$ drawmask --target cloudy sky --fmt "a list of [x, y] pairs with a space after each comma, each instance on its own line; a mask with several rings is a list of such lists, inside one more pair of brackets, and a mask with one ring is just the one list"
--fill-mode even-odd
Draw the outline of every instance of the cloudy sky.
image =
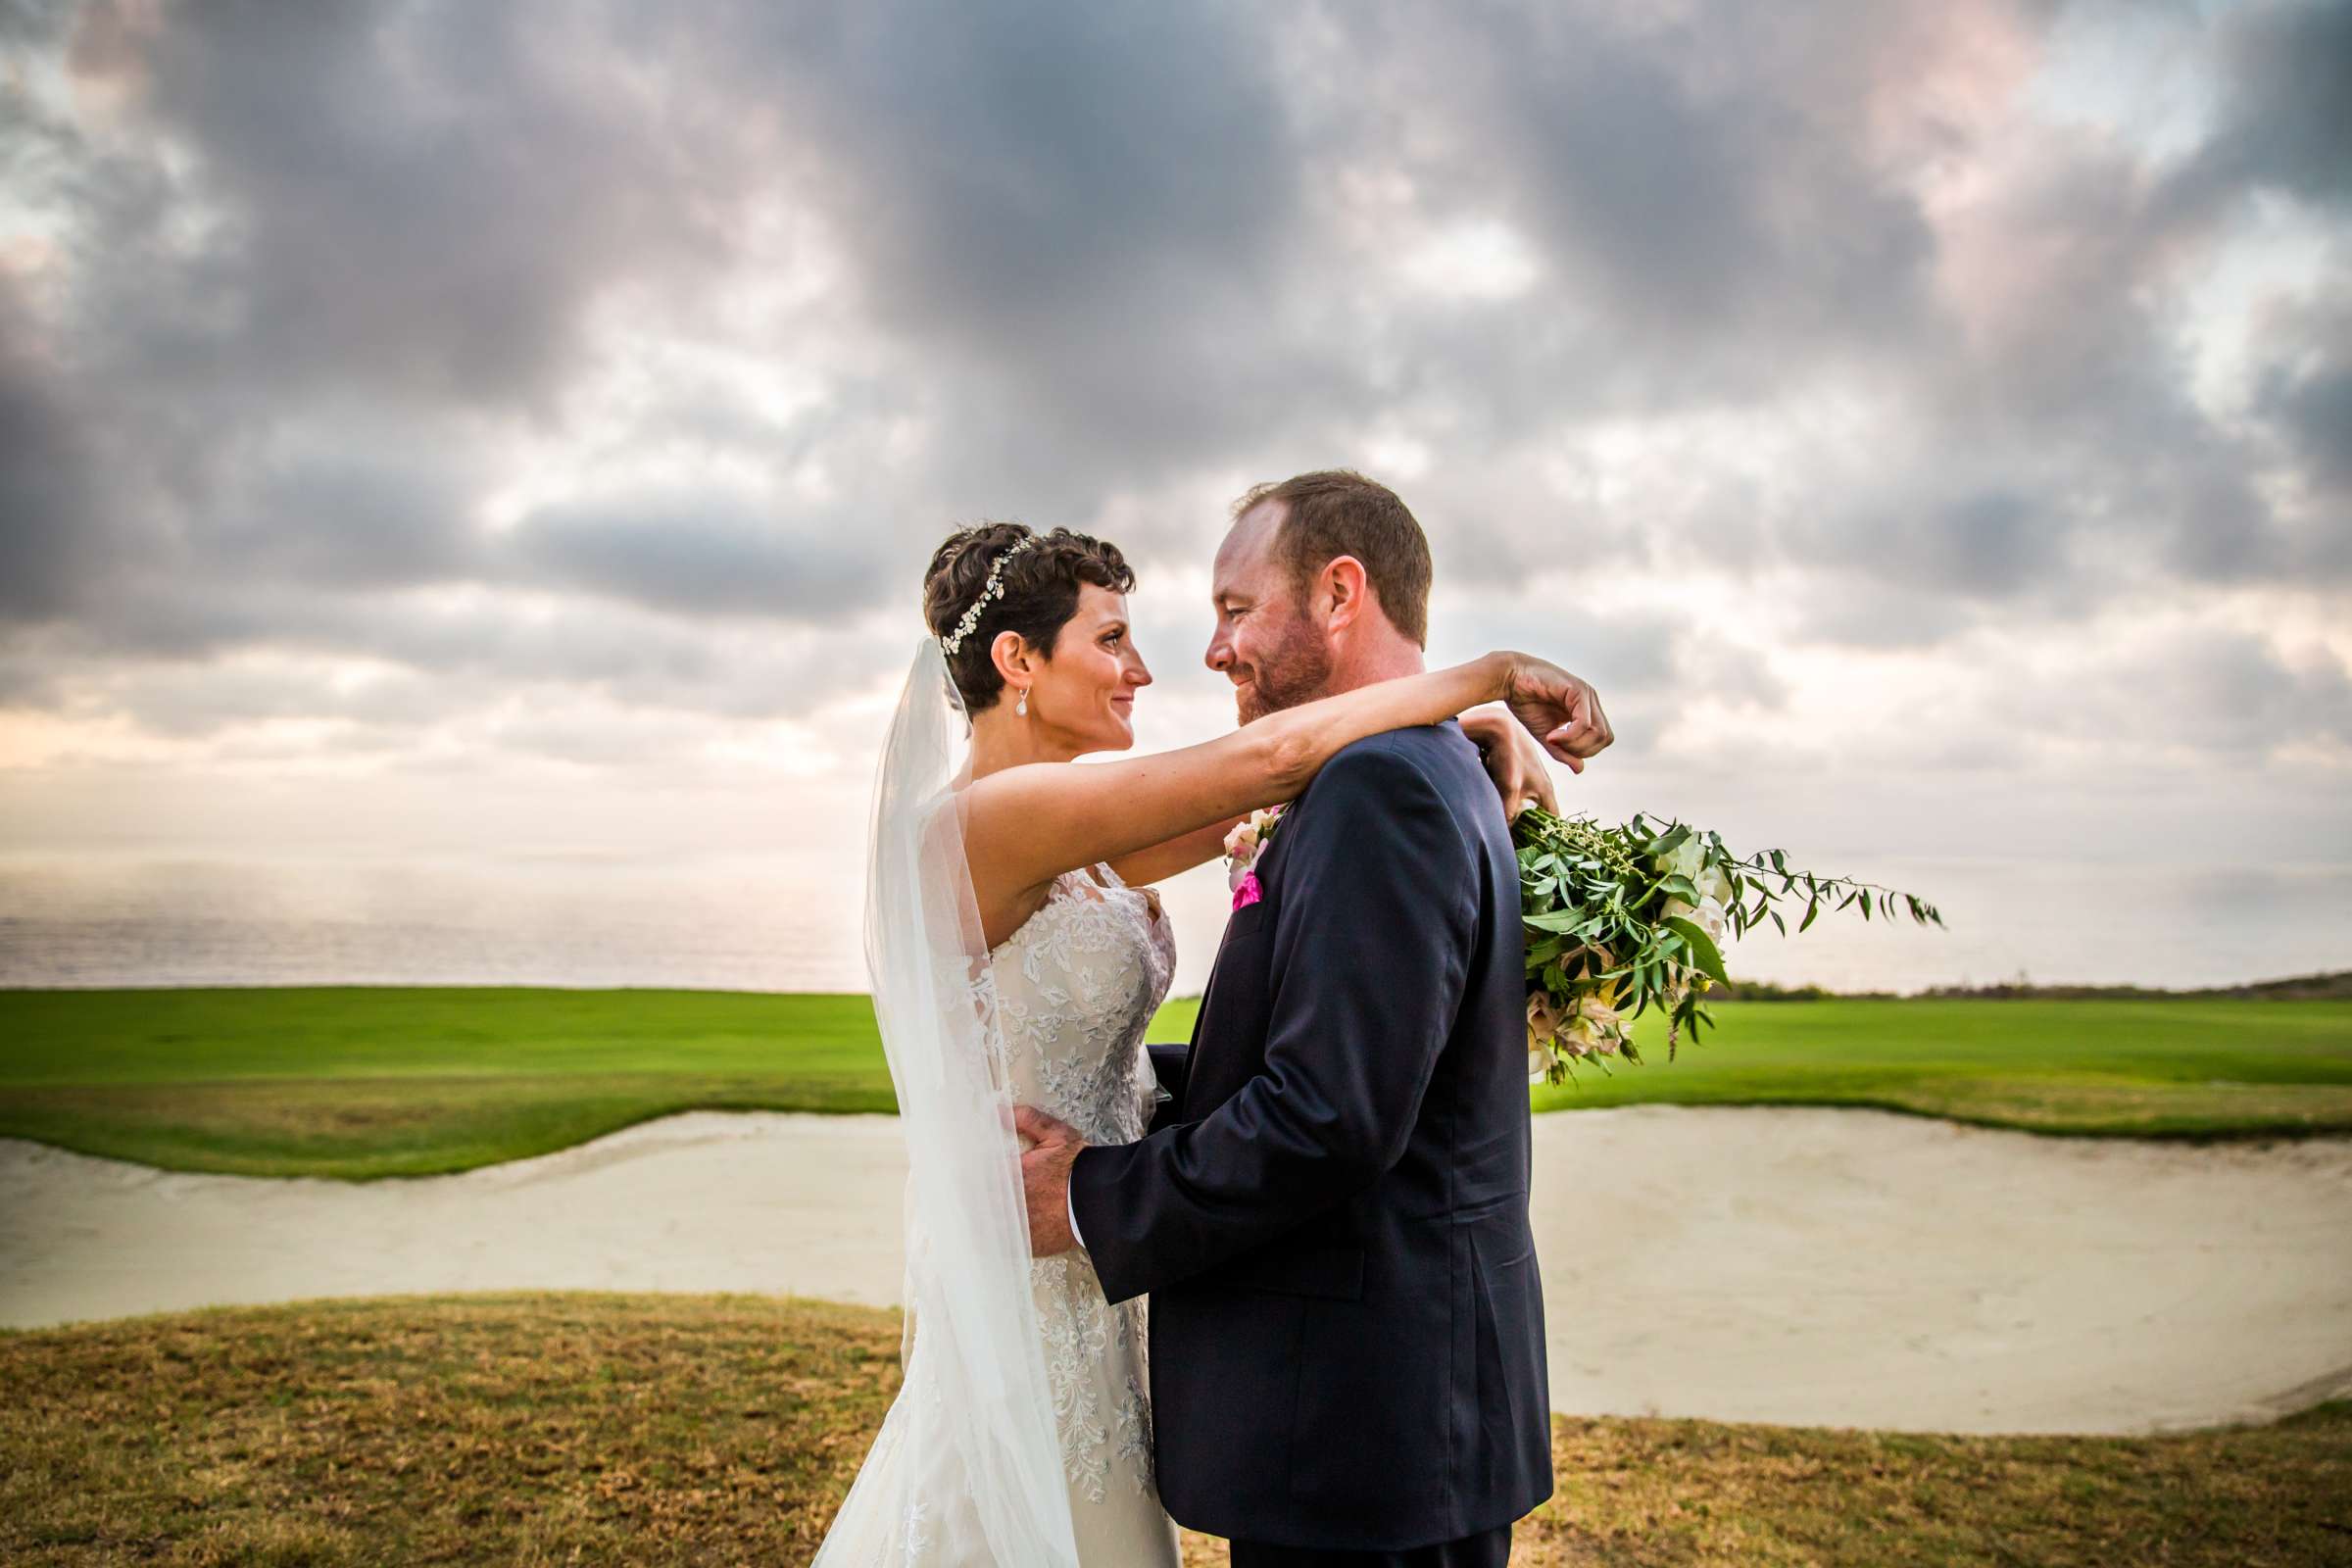
[[[1408, 5], [220, 4], [0, 0], [0, 810], [14, 856], [603, 855], [757, 871], [762, 899], [851, 909], [874, 744], [914, 639], [920, 566], [950, 525], [993, 515], [1106, 533], [1140, 564], [1147, 746], [1206, 737], [1232, 722], [1222, 681], [1202, 668], [1207, 562], [1231, 497], [1254, 480], [1348, 463], [1395, 483], [1431, 531], [1440, 573], [1433, 655], [1531, 646], [1597, 682], [1622, 739], [1569, 800], [1609, 815], [1646, 807], [1939, 898], [1956, 932], [1751, 950], [1750, 972], [1911, 985], [1963, 976], [2206, 982], [2352, 961], [2352, 5], [1682, 0]], [[1215, 934], [1213, 886], [1185, 893], [1192, 979]]]

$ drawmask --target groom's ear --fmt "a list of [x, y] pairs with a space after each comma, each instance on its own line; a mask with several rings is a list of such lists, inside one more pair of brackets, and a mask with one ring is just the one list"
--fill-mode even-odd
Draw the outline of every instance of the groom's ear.
[[1322, 616], [1327, 631], [1338, 631], [1354, 624], [1362, 615], [1370, 600], [1368, 576], [1361, 562], [1351, 556], [1341, 556], [1328, 563], [1319, 575], [1316, 590], [1317, 606], [1328, 605]]

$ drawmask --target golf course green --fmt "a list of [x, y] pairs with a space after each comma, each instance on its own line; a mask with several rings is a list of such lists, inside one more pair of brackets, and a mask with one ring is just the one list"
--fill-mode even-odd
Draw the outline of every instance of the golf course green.
[[[653, 1117], [695, 1108], [889, 1113], [895, 1102], [867, 1000], [861, 995], [448, 987], [0, 990], [0, 1134], [176, 1170], [361, 1178], [455, 1171], [559, 1150]], [[1643, 1019], [1644, 1064], [1584, 1070], [1574, 1085], [1534, 1091], [1539, 1111], [1652, 1103], [1867, 1106], [2045, 1133], [2214, 1139], [2352, 1132], [2352, 1002], [2182, 999], [2116, 1001], [1843, 1000], [1718, 1004], [1720, 1027], [1668, 1061], [1660, 1021]], [[1186, 1039], [1198, 1003], [1173, 1001], [1152, 1024], [1153, 1040]]]

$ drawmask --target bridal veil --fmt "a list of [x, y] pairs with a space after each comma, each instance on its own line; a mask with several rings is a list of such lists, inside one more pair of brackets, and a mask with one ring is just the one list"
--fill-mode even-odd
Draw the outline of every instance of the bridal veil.
[[909, 1163], [904, 1297], [907, 1327], [901, 1391], [815, 1560], [816, 1568], [865, 1568], [872, 1564], [998, 1565], [1002, 1568], [1077, 1568], [1077, 1548], [1030, 1280], [1029, 1243], [1010, 1095], [981, 923], [964, 855], [956, 786], [968, 777], [969, 718], [934, 637], [918, 647], [884, 748], [873, 800], [864, 936], [873, 1002], [899, 1104]]

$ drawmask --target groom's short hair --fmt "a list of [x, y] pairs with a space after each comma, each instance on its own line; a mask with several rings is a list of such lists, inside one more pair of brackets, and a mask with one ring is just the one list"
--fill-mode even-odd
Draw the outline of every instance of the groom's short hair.
[[1361, 563], [1382, 610], [1394, 626], [1417, 645], [1427, 647], [1428, 601], [1433, 575], [1432, 557], [1422, 528], [1399, 497], [1387, 487], [1351, 469], [1328, 469], [1255, 486], [1233, 506], [1236, 518], [1263, 502], [1282, 502], [1286, 510], [1275, 540], [1275, 559], [1287, 567], [1295, 592], [1302, 593], [1318, 572], [1335, 558], [1348, 555]]

